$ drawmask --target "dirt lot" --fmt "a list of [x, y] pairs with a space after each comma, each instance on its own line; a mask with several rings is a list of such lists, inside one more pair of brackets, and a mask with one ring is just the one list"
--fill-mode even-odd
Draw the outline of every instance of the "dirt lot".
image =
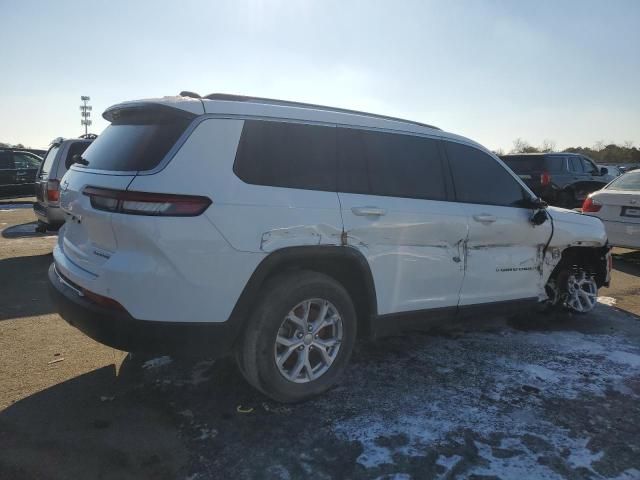
[[130, 358], [124, 353], [97, 344], [66, 324], [53, 311], [46, 292], [46, 273], [56, 235], [34, 234], [30, 204], [0, 203], [0, 479], [119, 478], [247, 478], [483, 478], [598, 478], [639, 479], [640, 471], [640, 254], [616, 250], [612, 288], [601, 290], [601, 302], [594, 313], [581, 317], [523, 315], [517, 318], [481, 318], [427, 334], [414, 334], [357, 345], [351, 368], [341, 385], [317, 400], [286, 407], [271, 402], [248, 387], [230, 361]]

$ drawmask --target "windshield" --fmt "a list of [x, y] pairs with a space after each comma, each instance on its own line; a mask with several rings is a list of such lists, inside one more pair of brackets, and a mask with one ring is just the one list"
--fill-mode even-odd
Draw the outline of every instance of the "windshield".
[[150, 110], [124, 111], [119, 113], [117, 117], [90, 146], [82, 156], [88, 163], [86, 168], [114, 171], [142, 171], [152, 169], [158, 165], [190, 123], [191, 119], [165, 112]]
[[607, 189], [619, 190], [632, 191], [640, 191], [640, 171], [634, 171], [625, 174], [619, 177], [610, 183], [606, 188]]
[[56, 146], [51, 147], [47, 154], [44, 161], [43, 161], [40, 173], [40, 177], [42, 178], [48, 175], [53, 164], [55, 158], [60, 147], [59, 145], [54, 145]]

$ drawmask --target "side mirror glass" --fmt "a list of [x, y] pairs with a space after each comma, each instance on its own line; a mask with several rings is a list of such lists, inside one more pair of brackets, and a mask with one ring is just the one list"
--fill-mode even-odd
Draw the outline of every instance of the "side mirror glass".
[[608, 174], [609, 172], [608, 173], [608, 168], [604, 167], [601, 167], [600, 170], [600, 175], [602, 175], [603, 176]]

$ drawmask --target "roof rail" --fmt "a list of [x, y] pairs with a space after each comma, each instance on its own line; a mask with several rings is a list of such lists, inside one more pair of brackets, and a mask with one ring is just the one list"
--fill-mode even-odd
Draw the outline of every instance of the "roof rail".
[[441, 129], [435, 126], [415, 121], [389, 116], [347, 109], [326, 106], [314, 104], [299, 102], [258, 97], [252, 97], [232, 94], [218, 93], [213, 93], [206, 96], [202, 99], [258, 103], [272, 105], [297, 107], [314, 109], [339, 113], [356, 114], [375, 118], [402, 122], [439, 130]]

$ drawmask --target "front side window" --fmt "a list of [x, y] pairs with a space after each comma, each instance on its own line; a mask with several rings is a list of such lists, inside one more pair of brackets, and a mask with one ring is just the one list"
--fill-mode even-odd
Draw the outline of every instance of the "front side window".
[[445, 141], [446, 151], [451, 167], [455, 188], [456, 198], [458, 202], [515, 207], [521, 207], [528, 196], [523, 188], [504, 167], [488, 154], [476, 148], [458, 143]]
[[584, 173], [582, 164], [579, 157], [571, 156], [569, 159], [570, 170], [575, 173]]
[[584, 158], [581, 158], [582, 163], [584, 172], [590, 174], [597, 174], [599, 171], [599, 169], [587, 159], [583, 157]]
[[446, 199], [446, 195], [441, 156], [437, 140], [418, 136], [344, 128], [338, 128], [338, 160], [339, 166], [338, 187], [340, 192], [422, 199], [442, 200]]
[[245, 120], [234, 164], [234, 173], [246, 183], [260, 185], [336, 192], [335, 127], [272, 121]]

